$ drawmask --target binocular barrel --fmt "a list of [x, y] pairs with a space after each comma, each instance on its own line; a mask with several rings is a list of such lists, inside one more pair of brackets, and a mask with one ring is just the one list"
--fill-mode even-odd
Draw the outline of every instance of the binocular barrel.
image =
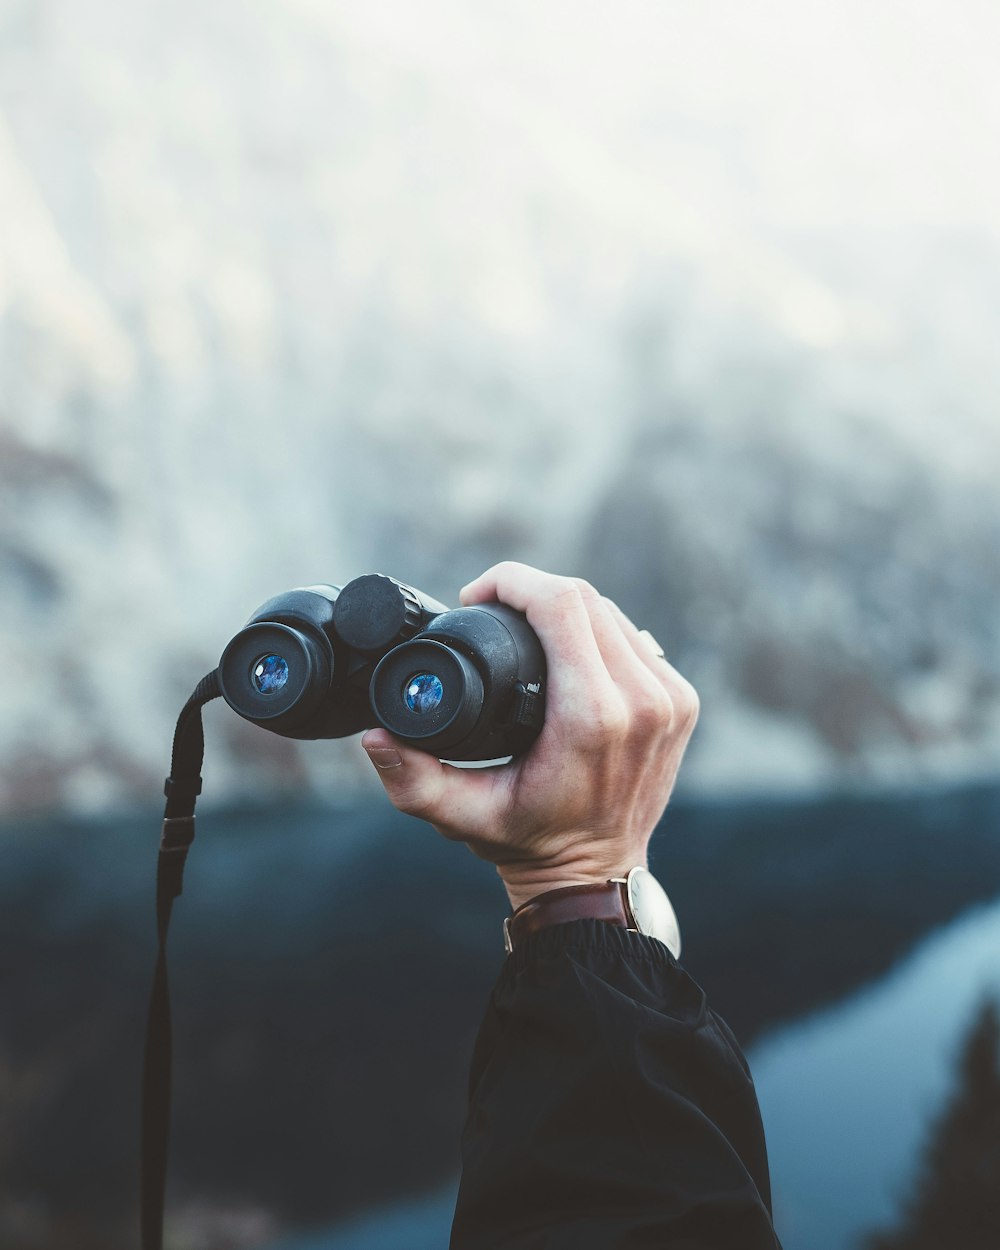
[[222, 696], [241, 717], [284, 736], [305, 739], [343, 737], [380, 724], [406, 743], [445, 759], [486, 760], [523, 754], [535, 740], [544, 723], [545, 659], [540, 642], [524, 616], [499, 603], [449, 610], [445, 605], [386, 575], [361, 576], [342, 588], [326, 583], [290, 591], [265, 602], [226, 647], [218, 669]]

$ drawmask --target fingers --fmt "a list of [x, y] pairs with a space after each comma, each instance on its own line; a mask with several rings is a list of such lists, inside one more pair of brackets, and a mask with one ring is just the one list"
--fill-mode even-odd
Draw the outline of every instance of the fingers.
[[658, 642], [649, 631], [638, 629], [613, 601], [605, 600], [608, 606], [638, 658], [667, 690], [670, 695], [675, 714], [681, 723], [693, 728], [700, 712], [700, 700], [694, 687], [664, 656]]
[[573, 883], [622, 864], [638, 862], [669, 794], [697, 713], [697, 697], [688, 683], [662, 658], [627, 617], [586, 582], [550, 575], [520, 564], [503, 563], [488, 571], [461, 591], [461, 603], [471, 605], [500, 601], [523, 613], [540, 637], [548, 662], [545, 726], [533, 749], [507, 768], [476, 771], [458, 770], [376, 728], [361, 739], [395, 808], [431, 823], [443, 836], [466, 842], [478, 855], [506, 868], [505, 882], [536, 890], [546, 882]]
[[[643, 717], [644, 723], [657, 713], [671, 721], [677, 716], [685, 722], [697, 719], [698, 699], [694, 689], [664, 657], [648, 631], [640, 631], [621, 609], [583, 580], [557, 577], [518, 563], [504, 562], [491, 568], [464, 588], [459, 598], [465, 606], [497, 600], [525, 613], [538, 633], [550, 662], [551, 690], [567, 663], [576, 669], [578, 682], [589, 684], [608, 700], [608, 681], [631, 701], [638, 700], [651, 715]], [[665, 709], [657, 695], [665, 690], [673, 706]], [[584, 630], [584, 616], [589, 629]]]
[[644, 629], [639, 631], [639, 635], [657, 658], [665, 659], [665, 653], [663, 649], [649, 630]]
[[406, 746], [383, 729], [373, 729], [364, 734], [361, 741], [375, 768], [390, 800], [398, 810], [428, 821], [446, 836], [465, 839], [496, 823], [495, 778], [489, 773], [454, 769], [424, 752]]
[[662, 649], [648, 630], [639, 630], [627, 615], [611, 599], [605, 599], [606, 606], [614, 617], [624, 637], [638, 659], [659, 680], [664, 681], [671, 667], [665, 658]]
[[652, 684], [650, 671], [643, 663], [626, 636], [618, 617], [625, 619], [623, 614], [616, 612], [611, 600], [604, 598], [588, 583], [580, 579], [574, 579], [587, 608], [599, 649], [612, 679], [618, 687], [630, 693], [647, 689]]
[[495, 566], [463, 588], [459, 598], [465, 606], [498, 601], [524, 613], [540, 639], [549, 662], [549, 692], [558, 699], [561, 692], [587, 692], [596, 699], [613, 696], [613, 682], [597, 638], [592, 616], [575, 579], [548, 574], [523, 564], [505, 562]]
[[[645, 658], [633, 643], [639, 632], [610, 601], [603, 598], [584, 579], [557, 577], [518, 563], [504, 562], [493, 567], [461, 590], [461, 602], [466, 605], [498, 600], [525, 613], [538, 634], [550, 660], [567, 661], [579, 669], [584, 680], [607, 674], [614, 685], [627, 688], [646, 685], [649, 672], [638, 662]], [[628, 624], [629, 638], [622, 623]]]

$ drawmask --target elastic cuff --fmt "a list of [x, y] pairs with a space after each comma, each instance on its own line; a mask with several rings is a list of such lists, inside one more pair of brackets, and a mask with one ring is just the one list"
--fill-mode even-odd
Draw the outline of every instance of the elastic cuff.
[[633, 961], [637, 960], [648, 961], [663, 967], [673, 966], [677, 962], [668, 947], [659, 940], [605, 921], [584, 919], [549, 926], [524, 938], [508, 957], [505, 970], [515, 975], [535, 961], [557, 957], [566, 952], [580, 950]]

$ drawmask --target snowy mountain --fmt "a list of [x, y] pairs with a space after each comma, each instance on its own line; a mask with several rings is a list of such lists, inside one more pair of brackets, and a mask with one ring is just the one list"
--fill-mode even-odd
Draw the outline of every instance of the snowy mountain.
[[[859, 3], [692, 4], [533, 5], [252, 3], [126, 5], [120, 0], [27, 0], [0, 8], [0, 641], [10, 664], [0, 742], [0, 811], [103, 807], [156, 794], [179, 705], [255, 605], [283, 588], [383, 569], [447, 601], [486, 563], [506, 556], [588, 575], [657, 635], [702, 691], [704, 712], [685, 778], [693, 789], [817, 787], [973, 776], [993, 770], [1000, 751], [1000, 506], [994, 480], [1000, 447], [1000, 182], [993, 157], [1000, 93], [992, 60], [1000, 14], [986, 3], [873, 11]], [[211, 709], [206, 793], [219, 797], [309, 783], [334, 792], [370, 784], [357, 743], [294, 745]]]

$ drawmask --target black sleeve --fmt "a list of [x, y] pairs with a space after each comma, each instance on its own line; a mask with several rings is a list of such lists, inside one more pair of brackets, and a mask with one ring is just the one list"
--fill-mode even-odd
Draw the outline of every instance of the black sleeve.
[[747, 1064], [728, 1026], [708, 1009], [703, 992], [658, 941], [596, 920], [549, 927], [525, 939], [508, 959], [496, 985], [474, 1049], [468, 1116], [462, 1142], [463, 1170], [450, 1250], [781, 1250], [773, 1229], [766, 1149], [757, 1101]]

